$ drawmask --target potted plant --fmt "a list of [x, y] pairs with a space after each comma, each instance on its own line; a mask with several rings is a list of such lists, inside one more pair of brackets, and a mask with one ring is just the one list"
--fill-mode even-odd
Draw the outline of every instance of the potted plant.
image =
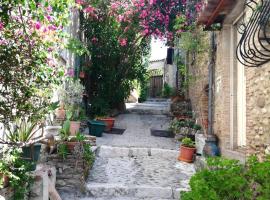
[[116, 119], [112, 117], [108, 117], [104, 116], [106, 117], [97, 117], [96, 119], [97, 121], [101, 121], [101, 122], [105, 123], [106, 126], [105, 131], [109, 131], [107, 132], [111, 131], [114, 126], [115, 120]]
[[67, 111], [67, 120], [70, 121], [70, 134], [71, 136], [75, 136], [78, 131], [79, 133], [80, 127], [80, 108], [78, 108], [72, 107], [71, 109]]
[[88, 124], [89, 130], [89, 134], [97, 137], [102, 137], [102, 135], [104, 131], [106, 126], [104, 122], [101, 121], [91, 120], [87, 122]]
[[63, 124], [63, 126], [59, 133], [61, 138], [61, 142], [58, 146], [58, 153], [64, 157], [65, 159], [65, 154], [66, 156], [68, 152], [71, 153], [73, 152], [76, 145], [77, 145], [85, 139], [85, 137], [79, 132], [76, 133], [76, 137], [72, 136], [70, 136], [70, 124], [71, 124], [69, 120], [66, 120]]
[[6, 135], [9, 142], [17, 144], [17, 145], [22, 147], [22, 157], [26, 160], [32, 163], [32, 170], [35, 170], [36, 166], [36, 162], [38, 161], [40, 153], [41, 145], [41, 144], [36, 142], [41, 138], [42, 138], [42, 133], [40, 133], [40, 128], [41, 130], [42, 126], [41, 124], [40, 126], [38, 121], [31, 121], [27, 118], [22, 118], [24, 119], [18, 119], [13, 123], [9, 124], [11, 125], [7, 127], [7, 133]]
[[192, 163], [193, 161], [193, 157], [196, 151], [195, 144], [196, 143], [189, 138], [187, 137], [183, 139], [182, 140], [180, 151], [180, 154], [178, 158], [179, 161], [183, 161], [185, 162]]
[[9, 184], [9, 178], [6, 174], [0, 173], [0, 190], [2, 188], [6, 188]]

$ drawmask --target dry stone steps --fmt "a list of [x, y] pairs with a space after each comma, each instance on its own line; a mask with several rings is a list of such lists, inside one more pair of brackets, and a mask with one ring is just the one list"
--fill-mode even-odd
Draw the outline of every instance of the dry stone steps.
[[141, 199], [158, 200], [160, 199], [165, 200], [180, 199], [180, 191], [184, 191], [189, 189], [188, 185], [188, 181], [195, 171], [193, 165], [184, 163], [177, 161], [178, 152], [179, 151], [153, 148], [129, 148], [119, 147], [101, 146], [98, 151], [96, 160], [87, 183], [86, 196], [83, 200], [99, 199], [102, 200], [111, 199], [120, 200], [125, 199], [133, 200]]

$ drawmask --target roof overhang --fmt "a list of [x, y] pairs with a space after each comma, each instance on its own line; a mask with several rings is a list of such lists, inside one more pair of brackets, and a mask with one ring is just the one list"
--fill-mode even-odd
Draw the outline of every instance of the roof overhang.
[[205, 25], [206, 28], [210, 27], [212, 24], [221, 23], [223, 22], [226, 16], [226, 15], [230, 13], [234, 7], [237, 1], [235, 0], [207, 0], [204, 5], [202, 9], [199, 14], [197, 22], [199, 23], [197, 24]]

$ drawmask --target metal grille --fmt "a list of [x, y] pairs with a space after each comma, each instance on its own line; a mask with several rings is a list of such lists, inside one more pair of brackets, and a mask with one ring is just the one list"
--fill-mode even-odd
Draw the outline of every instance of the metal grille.
[[245, 15], [237, 31], [241, 34], [241, 38], [237, 46], [237, 59], [244, 65], [250, 67], [258, 67], [270, 61], [270, 0], [261, 0], [257, 1], [253, 0], [246, 0], [245, 5]]

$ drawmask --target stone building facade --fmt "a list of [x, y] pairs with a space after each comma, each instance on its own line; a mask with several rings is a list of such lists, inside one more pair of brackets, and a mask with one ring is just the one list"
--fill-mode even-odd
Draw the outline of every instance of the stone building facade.
[[[248, 67], [243, 65], [237, 58], [236, 49], [242, 35], [238, 32], [243, 19], [248, 22], [252, 13], [244, 7], [245, 0], [227, 1], [225, 4], [219, 5], [222, 1], [216, 0], [207, 3], [200, 15], [198, 21], [205, 26], [217, 23], [221, 23], [222, 27], [220, 31], [215, 31], [215, 41], [216, 45], [215, 58], [215, 63], [213, 71], [214, 78], [212, 87], [213, 89], [213, 100], [212, 104], [213, 120], [213, 132], [217, 135], [222, 155], [226, 157], [238, 159], [244, 162], [249, 155], [255, 154], [262, 159], [265, 155], [265, 153], [269, 153], [270, 135], [270, 61], [258, 67]], [[206, 109], [206, 102], [202, 106], [200, 98], [203, 94], [203, 87], [207, 82], [208, 73], [209, 56], [205, 54], [202, 58], [197, 58], [197, 60], [206, 60], [202, 63], [202, 67], [196, 66], [198, 70], [192, 72], [197, 76], [203, 77], [200, 82], [202, 84], [195, 84], [190, 86], [189, 93], [194, 110]], [[270, 43], [268, 47], [270, 50]]]

